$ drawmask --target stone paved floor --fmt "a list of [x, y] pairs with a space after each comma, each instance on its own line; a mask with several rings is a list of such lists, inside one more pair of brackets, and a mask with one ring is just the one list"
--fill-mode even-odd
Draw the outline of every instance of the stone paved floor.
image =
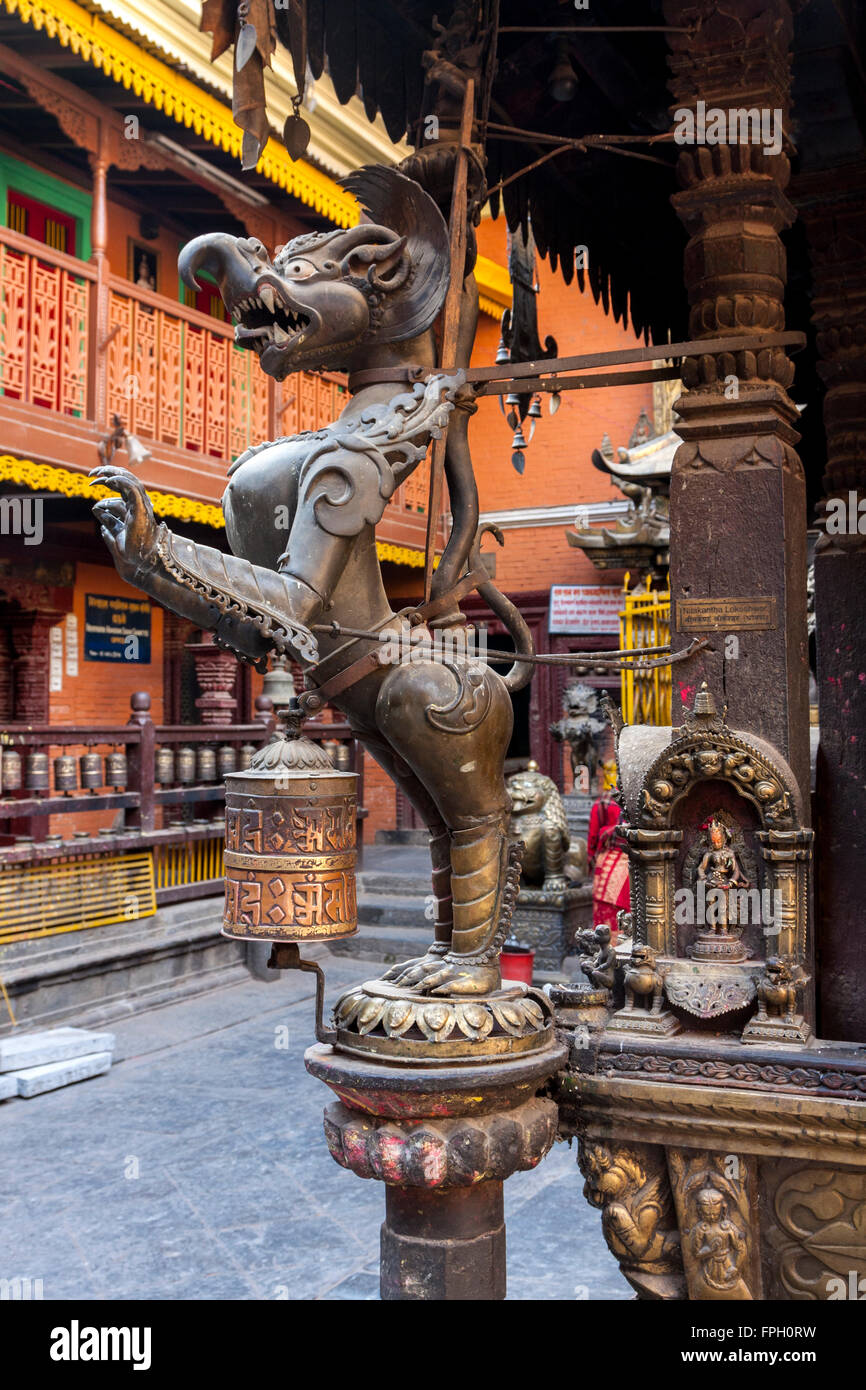
[[[378, 1296], [377, 1253], [384, 1198], [380, 1184], [359, 1179], [335, 1165], [324, 1146], [320, 1112], [330, 1093], [304, 1071], [302, 1055], [312, 1036], [312, 992], [308, 977], [288, 975], [271, 984], [245, 982], [115, 1024], [118, 1058], [109, 1075], [33, 1099], [0, 1104], [0, 1278], [42, 1278], [45, 1299], [374, 1299]], [[506, 1185], [510, 1299], [627, 1299], [633, 1296], [601, 1238], [599, 1215], [584, 1202], [574, 1153], [562, 1144], [534, 1172], [517, 1174]], [[360, 977], [358, 961], [327, 959], [328, 984], [335, 993]]]

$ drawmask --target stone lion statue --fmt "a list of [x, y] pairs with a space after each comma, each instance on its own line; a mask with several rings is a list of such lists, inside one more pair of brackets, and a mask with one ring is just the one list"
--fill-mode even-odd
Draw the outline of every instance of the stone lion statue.
[[510, 835], [524, 844], [521, 879], [528, 888], [542, 888], [548, 891], [563, 891], [571, 883], [585, 878], [588, 870], [586, 843], [581, 839], [570, 840], [565, 811], [560, 793], [552, 779], [540, 773], [536, 762], [530, 762], [526, 770], [512, 775], [507, 782], [511, 803]]

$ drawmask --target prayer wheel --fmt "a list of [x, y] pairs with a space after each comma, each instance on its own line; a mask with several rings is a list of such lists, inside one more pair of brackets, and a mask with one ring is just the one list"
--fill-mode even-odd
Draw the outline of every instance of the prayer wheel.
[[238, 762], [237, 753], [236, 749], [231, 745], [226, 744], [220, 747], [217, 756], [217, 766], [219, 778], [223, 778], [229, 774], [236, 771]]
[[124, 751], [115, 750], [105, 756], [105, 776], [104, 780], [107, 787], [120, 788], [125, 788], [127, 784], [127, 759]]
[[41, 752], [33, 752], [27, 756], [25, 764], [25, 786], [28, 791], [38, 791], [49, 790], [50, 784], [50, 767], [48, 754]]
[[173, 749], [169, 746], [162, 746], [157, 750], [155, 760], [155, 780], [162, 786], [170, 784], [175, 781], [175, 757]]
[[288, 731], [278, 730], [271, 742], [256, 754], [250, 767], [226, 776], [225, 904], [223, 934], [235, 938], [295, 942], [338, 939], [355, 934], [357, 927], [355, 874], [356, 852], [356, 774], [336, 770], [324, 750], [299, 734], [299, 710], [287, 716]]
[[56, 791], [65, 792], [76, 790], [78, 785], [78, 774], [77, 759], [73, 756], [64, 754], [54, 758], [54, 786]]
[[196, 759], [194, 750], [190, 747], [183, 747], [177, 751], [175, 771], [176, 780], [181, 784], [191, 784], [195, 781], [196, 769]]
[[334, 760], [337, 769], [343, 771], [352, 771], [352, 750], [349, 744], [339, 743], [335, 751]]
[[199, 745], [196, 758], [197, 779], [200, 783], [214, 781], [217, 774], [217, 760], [214, 748], [206, 745]]
[[94, 752], [89, 752], [81, 755], [79, 760], [80, 774], [80, 783], [83, 790], [94, 790], [102, 787], [102, 760], [99, 754]]
[[238, 770], [242, 770], [249, 767], [257, 749], [253, 743], [244, 743], [240, 750], [240, 758], [238, 766]]
[[22, 761], [20, 753], [13, 749], [4, 749], [2, 756], [2, 787], [4, 792], [22, 789]]

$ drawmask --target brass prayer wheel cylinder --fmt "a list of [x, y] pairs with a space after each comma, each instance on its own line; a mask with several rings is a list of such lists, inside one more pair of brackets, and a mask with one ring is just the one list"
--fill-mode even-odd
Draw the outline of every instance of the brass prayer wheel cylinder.
[[175, 781], [175, 757], [173, 749], [169, 746], [164, 746], [157, 749], [155, 760], [155, 780], [161, 785], [166, 785]]
[[50, 786], [50, 767], [48, 754], [41, 752], [34, 752], [27, 756], [25, 764], [25, 785], [27, 790], [34, 791], [48, 790]]
[[356, 774], [335, 770], [325, 751], [305, 738], [277, 736], [257, 753], [250, 768], [226, 776], [225, 903], [223, 933], [234, 938], [295, 942], [339, 939], [355, 934], [357, 927], [355, 872], [356, 858]]
[[223, 778], [229, 774], [237, 771], [237, 750], [231, 745], [226, 744], [220, 747], [217, 756], [217, 768], [219, 777]]
[[334, 762], [337, 769], [343, 771], [352, 771], [352, 750], [348, 744], [339, 743], [335, 751], [334, 758]]
[[56, 791], [66, 792], [76, 790], [78, 785], [78, 776], [77, 759], [71, 755], [60, 755], [54, 758], [54, 786]]
[[80, 756], [79, 761], [81, 788], [87, 790], [94, 790], [102, 786], [102, 759], [98, 753], [88, 752]]
[[20, 753], [13, 749], [4, 749], [2, 756], [2, 784], [3, 792], [18, 790], [22, 788], [22, 761]]
[[178, 750], [176, 757], [175, 774], [177, 782], [184, 784], [191, 784], [195, 781], [196, 769], [196, 759], [194, 750], [190, 747], [184, 747]]
[[244, 743], [240, 750], [240, 756], [237, 770], [244, 770], [250, 766], [256, 751], [255, 745], [251, 743]]
[[116, 750], [105, 756], [105, 775], [104, 779], [106, 787], [125, 788], [127, 784], [127, 760], [124, 752]]
[[217, 760], [214, 748], [206, 745], [199, 745], [196, 760], [197, 778], [198, 782], [207, 782], [216, 780], [217, 770]]

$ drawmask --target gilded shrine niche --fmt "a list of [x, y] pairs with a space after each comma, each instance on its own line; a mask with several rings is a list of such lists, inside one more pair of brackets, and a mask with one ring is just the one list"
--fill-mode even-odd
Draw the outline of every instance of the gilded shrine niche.
[[608, 1022], [612, 1031], [670, 1034], [683, 1029], [741, 1034], [743, 1041], [803, 1043], [810, 1039], [812, 954], [808, 922], [808, 881], [812, 833], [804, 824], [799, 789], [785, 761], [763, 740], [729, 727], [704, 682], [682, 726], [674, 730], [631, 726], [620, 731], [618, 749], [627, 824], [635, 950], [631, 971], [646, 973], [649, 958], [655, 977], [654, 1002], [644, 1006], [627, 992], [627, 1005]]

